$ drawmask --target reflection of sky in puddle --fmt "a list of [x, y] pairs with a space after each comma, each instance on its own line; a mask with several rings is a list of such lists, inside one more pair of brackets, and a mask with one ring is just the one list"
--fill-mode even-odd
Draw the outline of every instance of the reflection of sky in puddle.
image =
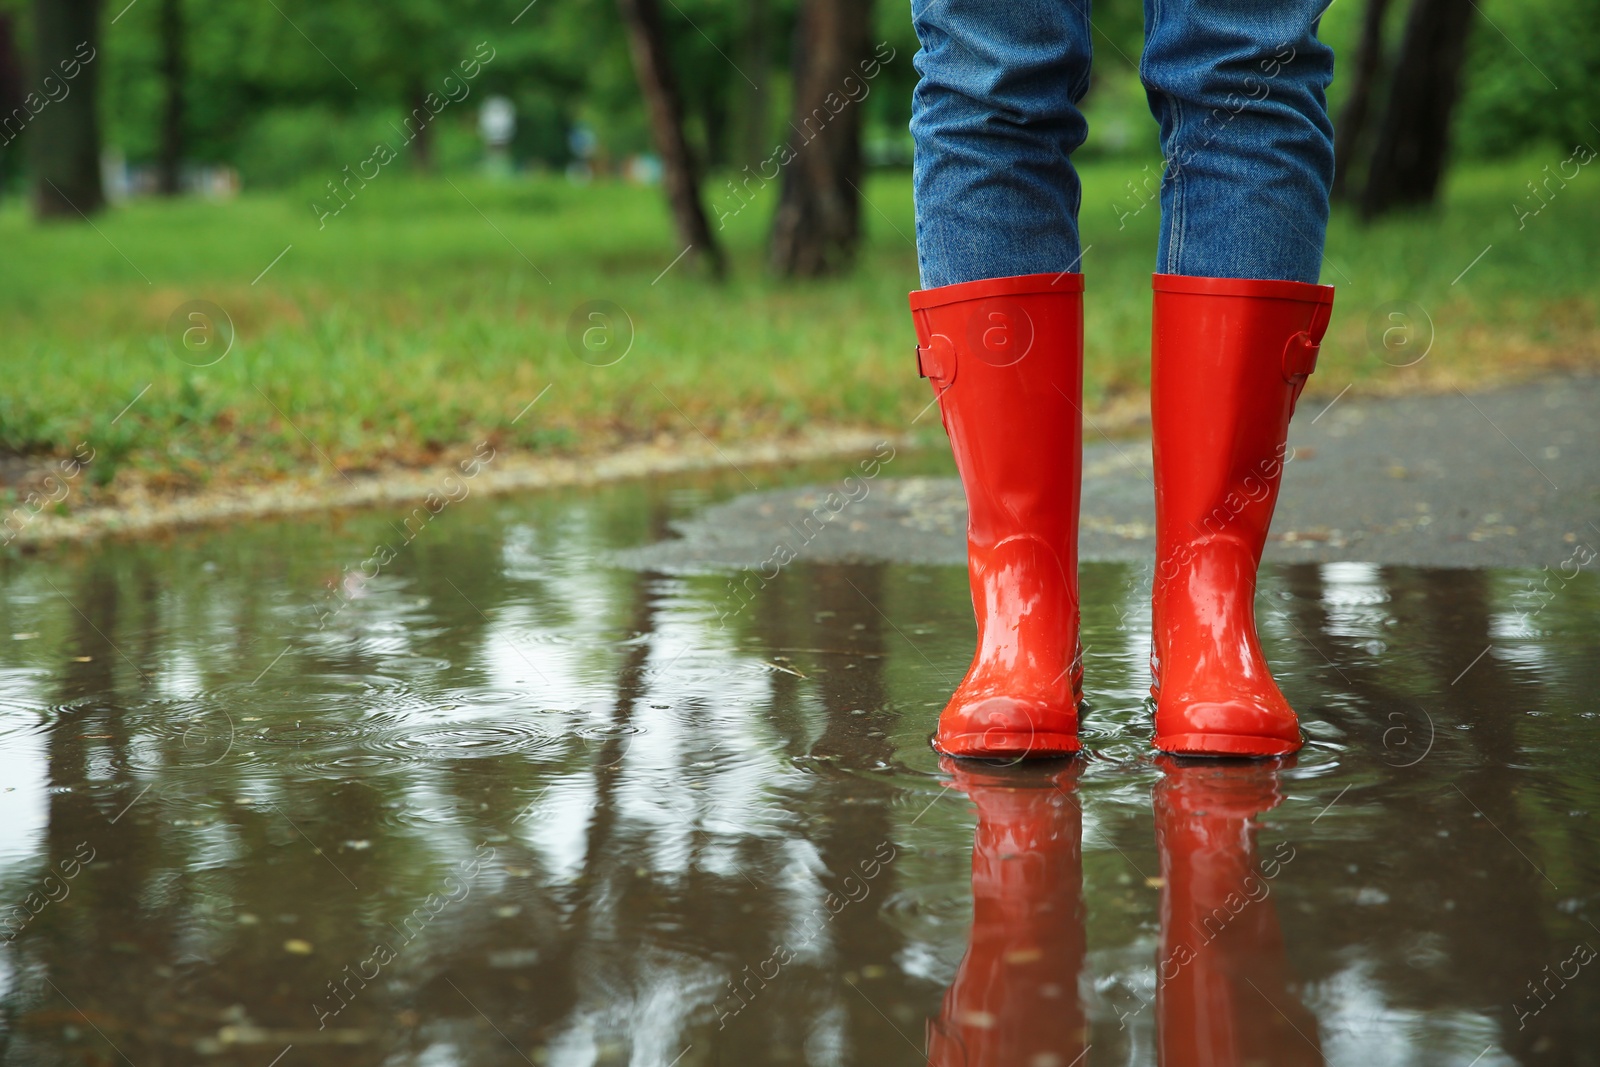
[[[595, 564], [602, 551], [661, 536], [667, 518], [743, 487], [710, 477], [687, 488], [663, 485], [467, 504], [433, 527], [323, 627], [316, 623], [327, 585], [384, 533], [382, 515], [179, 536], [162, 545], [117, 544], [13, 565], [4, 575], [7, 634], [39, 634], [0, 645], [0, 888], [14, 909], [83, 840], [98, 854], [3, 950], [13, 1063], [113, 1057], [108, 1040], [139, 1064], [213, 1053], [264, 1064], [292, 1043], [297, 1062], [631, 1064], [920, 1062], [929, 1026], [985, 1026], [1038, 991], [1012, 964], [1036, 965], [1028, 949], [997, 955], [1002, 997], [979, 1009], [949, 990], [986, 966], [974, 920], [972, 851], [979, 810], [1000, 811], [990, 828], [1061, 817], [950, 787], [925, 743], [938, 707], [971, 651], [966, 577], [955, 567], [793, 565], [721, 628], [728, 575], [628, 572]], [[1530, 572], [1435, 572], [1346, 563], [1272, 568], [1261, 585], [1262, 636], [1314, 743], [1264, 784], [1278, 798], [1256, 814], [1260, 852], [1287, 841], [1298, 851], [1234, 950], [1254, 974], [1287, 973], [1267, 998], [1310, 1021], [1312, 1049], [1333, 1064], [1511, 1063], [1574, 1049], [1600, 1031], [1600, 979], [1587, 968], [1519, 1032], [1515, 1013], [1544, 967], [1590, 939], [1597, 864], [1593, 762], [1600, 584], [1585, 573], [1527, 617]], [[1152, 790], [1169, 778], [1147, 758], [1148, 590], [1137, 566], [1083, 568], [1091, 760], [1070, 790], [1077, 816], [1057, 874], [1083, 889], [1084, 919], [1042, 932], [1082, 953], [1077, 999], [1092, 1047], [1084, 1062], [1152, 1063], [1178, 1015], [1157, 996], [1165, 908], [1185, 906], [1160, 872], [1189, 860], [1156, 837], [1162, 819], [1207, 818], [1203, 803], [1152, 813]], [[451, 870], [486, 845], [496, 856], [378, 976], [350, 983], [346, 1004], [322, 1030], [311, 1005], [444, 884]], [[740, 986], [783, 946], [778, 974]], [[895, 856], [870, 878], [860, 867], [882, 846]]]

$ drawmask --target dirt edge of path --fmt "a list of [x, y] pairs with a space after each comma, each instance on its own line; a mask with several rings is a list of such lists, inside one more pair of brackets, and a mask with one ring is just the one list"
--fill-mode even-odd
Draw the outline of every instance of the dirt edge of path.
[[179, 496], [157, 494], [136, 485], [119, 491], [115, 501], [64, 514], [18, 505], [0, 517], [0, 544], [27, 551], [58, 544], [85, 543], [105, 537], [141, 537], [185, 528], [322, 511], [401, 504], [424, 509], [433, 501], [561, 487], [589, 485], [692, 471], [778, 465], [857, 454], [868, 455], [884, 440], [898, 448], [925, 445], [932, 439], [924, 432], [889, 433], [856, 427], [817, 427], [787, 438], [721, 443], [699, 438], [632, 446], [599, 455], [551, 457], [502, 450], [491, 455], [481, 450], [460, 461], [421, 468], [396, 468], [354, 476], [296, 477], [265, 485], [226, 485]]

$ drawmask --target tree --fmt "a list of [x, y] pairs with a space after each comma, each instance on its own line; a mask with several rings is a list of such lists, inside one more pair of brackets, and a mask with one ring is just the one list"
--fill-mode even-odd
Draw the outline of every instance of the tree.
[[30, 114], [24, 104], [25, 95], [23, 65], [18, 46], [16, 20], [12, 12], [0, 10], [0, 189], [9, 186], [13, 176], [19, 170], [13, 144], [22, 127], [18, 120]]
[[[17, 42], [16, 21], [11, 12], [0, 10], [0, 117], [9, 117], [14, 109], [23, 108], [25, 95], [23, 70]], [[0, 145], [8, 144], [12, 135], [9, 130], [4, 130], [0, 135]]]
[[758, 88], [769, 83], [770, 66], [769, 57], [773, 17], [771, 0], [746, 0], [744, 7], [744, 22], [740, 39], [741, 69], [757, 87], [743, 96], [743, 104], [739, 111], [739, 129], [734, 150], [736, 166], [753, 165], [764, 159], [772, 147], [768, 140], [770, 115], [767, 104], [770, 94]]
[[1472, 0], [1412, 0], [1400, 53], [1394, 65], [1385, 113], [1378, 132], [1360, 205], [1362, 216], [1369, 219], [1398, 208], [1434, 203], [1446, 163], [1451, 115], [1460, 96], [1462, 68], [1473, 6]]
[[1384, 19], [1391, 0], [1367, 0], [1363, 13], [1361, 33], [1352, 61], [1353, 73], [1350, 90], [1336, 124], [1335, 147], [1335, 175], [1332, 192], [1335, 198], [1343, 199], [1349, 187], [1351, 166], [1366, 146], [1366, 135], [1375, 84], [1379, 79], [1382, 61]]
[[[419, 172], [430, 173], [434, 170], [435, 155], [434, 148], [434, 129], [432, 123], [424, 123], [417, 127], [415, 137], [411, 144], [413, 164]], [[410, 116], [428, 115], [426, 100], [429, 90], [419, 77], [410, 86], [406, 95], [406, 102]]]
[[186, 99], [184, 82], [186, 75], [185, 50], [185, 18], [181, 0], [162, 0], [159, 11], [160, 71], [164, 94], [157, 164], [157, 189], [162, 195], [171, 196], [181, 192], [181, 166], [185, 148], [184, 131], [186, 116]]
[[713, 276], [722, 276], [725, 265], [722, 251], [710, 229], [700, 197], [697, 168], [684, 131], [682, 102], [668, 53], [659, 5], [655, 0], [617, 0], [634, 68], [645, 103], [653, 141], [662, 160], [663, 182], [679, 236], [707, 264]]
[[859, 187], [863, 171], [861, 148], [862, 109], [851, 97], [849, 80], [862, 81], [864, 65], [871, 62], [868, 45], [872, 16], [871, 0], [806, 0], [796, 30], [793, 62], [794, 110], [791, 128], [801, 138], [786, 169], [771, 238], [771, 262], [774, 270], [782, 276], [820, 276], [844, 270], [852, 261], [859, 239]]
[[67, 86], [65, 94], [39, 108], [31, 124], [35, 179], [34, 200], [36, 214], [42, 218], [86, 216], [103, 208], [105, 203], [100, 174], [100, 133], [97, 115], [100, 0], [35, 0], [33, 8], [36, 74], [42, 82], [47, 77]]

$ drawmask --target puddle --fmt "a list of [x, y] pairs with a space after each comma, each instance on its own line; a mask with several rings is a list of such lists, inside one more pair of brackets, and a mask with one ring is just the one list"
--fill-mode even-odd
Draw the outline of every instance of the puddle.
[[[1262, 581], [1263, 642], [1313, 741], [1285, 764], [1157, 764], [1148, 749], [1146, 573], [1126, 562], [1083, 567], [1090, 761], [1019, 768], [942, 768], [926, 742], [939, 706], [966, 664], [972, 628], [964, 571], [936, 564], [794, 562], [771, 577], [620, 569], [616, 553], [667, 535], [673, 522], [751, 488], [737, 475], [461, 504], [410, 542], [381, 514], [199, 533], [6, 564], [0, 656], [0, 962], [4, 1063], [705, 1065], [710, 1064], [1476, 1064], [1590, 1062], [1600, 1026], [1600, 780], [1600, 582], [1593, 576], [1306, 563], [1273, 565]], [[756, 477], [763, 488], [843, 475], [824, 467]], [[365, 581], [361, 563], [392, 542], [396, 557]], [[893, 475], [925, 473], [907, 456]]]

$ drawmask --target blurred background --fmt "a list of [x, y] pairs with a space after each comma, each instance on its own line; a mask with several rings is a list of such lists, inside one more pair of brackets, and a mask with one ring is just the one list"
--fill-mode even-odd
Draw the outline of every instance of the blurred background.
[[[907, 135], [915, 46], [907, 4], [856, 0], [403, 0], [381, 5], [341, 0], [8, 0], [0, 5], [0, 360], [0, 471], [10, 486], [88, 440], [96, 452], [89, 484], [66, 508], [136, 490], [182, 494], [212, 484], [427, 464], [477, 443], [578, 454], [640, 441], [781, 436], [816, 423], [905, 430], [927, 402], [912, 363], [904, 293], [916, 286]], [[1314, 394], [1474, 387], [1593, 365], [1599, 355], [1594, 240], [1599, 231], [1600, 11], [1591, 0], [1345, 0], [1329, 5], [1321, 34], [1337, 51], [1338, 200], [1322, 281], [1341, 287]], [[1105, 428], [1138, 428], [1147, 383], [1148, 273], [1153, 262], [1162, 158], [1136, 73], [1143, 13], [1129, 0], [1094, 6], [1096, 61], [1083, 166], [1089, 400]]]

